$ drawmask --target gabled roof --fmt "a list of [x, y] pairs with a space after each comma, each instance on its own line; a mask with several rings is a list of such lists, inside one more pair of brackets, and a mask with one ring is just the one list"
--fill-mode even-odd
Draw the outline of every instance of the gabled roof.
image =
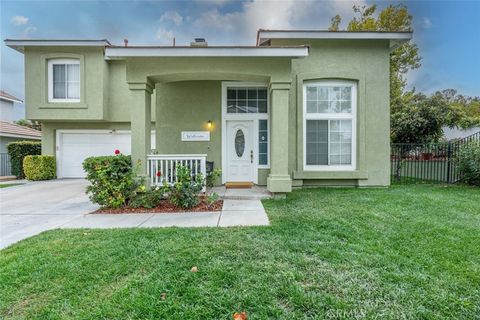
[[9, 137], [14, 137], [31, 139], [40, 140], [41, 138], [41, 131], [36, 130], [28, 127], [19, 125], [5, 121], [0, 121], [0, 136]]
[[413, 32], [406, 31], [404, 32], [369, 31], [338, 31], [316, 30], [271, 30], [259, 29], [257, 32], [257, 45], [260, 46], [265, 45], [270, 39], [310, 39], [333, 40], [390, 40], [390, 46], [393, 47], [412, 38]]
[[0, 90], [0, 100], [4, 100], [13, 102], [22, 103], [23, 101], [8, 93], [6, 91]]

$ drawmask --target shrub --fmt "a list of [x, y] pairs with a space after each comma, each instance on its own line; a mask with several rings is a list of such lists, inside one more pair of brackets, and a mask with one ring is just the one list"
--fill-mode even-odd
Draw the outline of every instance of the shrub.
[[26, 179], [33, 181], [44, 180], [50, 180], [55, 178], [56, 172], [56, 168], [55, 157], [50, 155], [29, 155], [24, 157], [23, 162], [23, 169]]
[[222, 172], [220, 168], [215, 168], [215, 169], [208, 173], [206, 177], [206, 186], [210, 188], [214, 186], [216, 181], [221, 175]]
[[144, 208], [154, 208], [158, 206], [163, 198], [164, 194], [168, 191], [168, 185], [163, 187], [154, 187], [150, 190], [146, 190], [145, 192], [139, 193], [135, 196], [129, 204], [130, 207], [137, 208], [143, 207]]
[[460, 150], [457, 159], [457, 163], [459, 172], [462, 178], [462, 181], [468, 184], [480, 186], [480, 142], [472, 142], [463, 146]]
[[12, 175], [15, 175], [18, 179], [22, 179], [25, 177], [23, 169], [23, 160], [25, 156], [32, 155], [41, 155], [41, 142], [33, 141], [20, 141], [18, 142], [12, 142], [7, 144], [7, 150], [10, 157]]
[[204, 177], [200, 174], [196, 175], [192, 180], [190, 169], [184, 166], [176, 166], [176, 174], [177, 180], [171, 188], [170, 190], [169, 201], [175, 205], [186, 209], [191, 208], [199, 204], [199, 195], [204, 185]]
[[112, 156], [89, 157], [83, 163], [83, 168], [87, 174], [86, 178], [91, 184], [86, 191], [92, 202], [99, 204], [102, 208], [106, 207], [111, 208], [118, 208], [127, 205], [135, 196], [138, 189], [142, 189], [141, 181], [137, 181], [132, 165], [130, 156], [120, 154]]

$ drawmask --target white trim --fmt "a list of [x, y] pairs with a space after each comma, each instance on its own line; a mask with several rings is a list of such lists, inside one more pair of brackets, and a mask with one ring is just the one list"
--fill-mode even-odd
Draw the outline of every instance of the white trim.
[[[312, 81], [304, 82], [302, 90], [303, 124], [303, 171], [352, 171], [356, 170], [356, 160], [357, 156], [356, 152], [357, 148], [357, 137], [356, 133], [357, 129], [357, 102], [358, 98], [357, 93], [357, 83], [353, 81], [344, 81], [340, 80], [336, 81], [328, 80], [321, 80], [317, 81]], [[309, 120], [352, 120], [352, 144], [351, 165], [306, 165], [306, 156], [307, 152], [306, 147], [306, 121]], [[306, 88], [307, 84], [313, 84], [320, 84], [326, 86], [341, 86], [350, 85], [352, 89], [351, 93], [352, 101], [352, 114], [347, 114], [338, 113], [333, 114], [309, 113], [306, 112]], [[329, 154], [330, 157], [330, 142], [328, 142]], [[328, 130], [328, 135], [330, 135], [330, 130]]]
[[20, 138], [36, 140], [41, 140], [41, 137], [37, 136], [33, 136], [17, 134], [13, 134], [0, 132], [0, 137], [5, 137]]
[[8, 98], [3, 96], [0, 96], [0, 100], [2, 100], [10, 102], [19, 103], [23, 103], [23, 101], [21, 100]]
[[[80, 59], [71, 58], [67, 59], [49, 59], [47, 65], [48, 63], [48, 102], [53, 103], [79, 103], [81, 98], [63, 98], [65, 99], [59, 98], [53, 98], [53, 65], [63, 65], [61, 64], [68, 65], [79, 65], [79, 81], [78, 79], [79, 87], [79, 97], [81, 97], [82, 91], [81, 93], [82, 87], [81, 83], [82, 75], [82, 71], [80, 67]], [[67, 79], [64, 80], [67, 81]]]
[[24, 47], [29, 46], [71, 46], [94, 47], [105, 47], [111, 44], [106, 40], [22, 40], [6, 39], [4, 42], [6, 46], [7, 46], [19, 52], [24, 53]]
[[105, 59], [120, 59], [128, 57], [304, 57], [308, 56], [308, 47], [206, 47], [202, 48], [194, 47], [107, 47], [105, 51]]
[[[270, 103], [270, 98], [268, 92], [268, 84], [260, 82], [244, 82], [224, 81], [222, 84], [221, 100], [222, 118], [222, 133], [221, 131], [222, 139], [222, 184], [226, 183], [227, 173], [227, 162], [226, 133], [227, 131], [226, 124], [228, 120], [247, 121], [253, 121], [253, 140], [254, 138], [253, 149], [255, 158], [254, 165], [254, 183], [258, 184], [258, 169], [266, 169], [270, 168], [270, 145], [271, 138], [270, 129], [268, 132], [268, 165], [258, 165], [258, 119], [266, 119], [269, 130], [270, 128], [270, 121], [269, 117]], [[267, 113], [226, 113], [227, 103], [227, 87], [263, 87], [267, 88]]]
[[271, 39], [332, 39], [336, 40], [345, 39], [361, 39], [384, 40], [402, 40], [406, 41], [412, 39], [413, 32], [361, 32], [339, 31], [331, 32], [333, 31], [310, 31], [306, 30], [302, 31], [274, 30], [262, 30], [258, 32], [259, 44], [260, 44]]

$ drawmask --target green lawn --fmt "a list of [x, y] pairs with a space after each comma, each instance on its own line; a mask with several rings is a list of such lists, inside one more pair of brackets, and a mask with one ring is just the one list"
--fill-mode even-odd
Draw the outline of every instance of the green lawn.
[[[51, 231], [21, 242], [0, 252], [0, 318], [57, 319], [72, 318], [95, 319], [231, 319], [233, 312], [245, 310], [251, 319], [362, 318], [395, 319], [477, 319], [480, 315], [480, 188], [410, 185], [379, 189], [314, 189], [295, 192], [285, 200], [264, 201], [272, 227], [182, 229], [66, 230]], [[194, 265], [200, 270], [196, 273], [189, 272]]]
[[13, 186], [22, 185], [19, 183], [10, 183], [8, 184], [0, 184], [0, 188], [5, 188]]

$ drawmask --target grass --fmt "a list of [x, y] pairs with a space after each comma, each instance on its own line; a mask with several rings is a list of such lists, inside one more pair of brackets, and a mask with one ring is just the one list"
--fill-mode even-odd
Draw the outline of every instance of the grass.
[[0, 184], [0, 188], [5, 188], [13, 186], [22, 185], [19, 183], [12, 183], [10, 184]]
[[[272, 227], [180, 229], [56, 230], [23, 241], [0, 252], [0, 318], [57, 319], [73, 318], [88, 319], [231, 319], [233, 312], [245, 310], [251, 319], [362, 318], [401, 319], [478, 319], [480, 312], [480, 192], [478, 188], [455, 186], [410, 185], [392, 187], [388, 189], [311, 189], [294, 192], [285, 200], [267, 200], [264, 204], [272, 223]], [[198, 266], [198, 273], [189, 272], [192, 266]]]

